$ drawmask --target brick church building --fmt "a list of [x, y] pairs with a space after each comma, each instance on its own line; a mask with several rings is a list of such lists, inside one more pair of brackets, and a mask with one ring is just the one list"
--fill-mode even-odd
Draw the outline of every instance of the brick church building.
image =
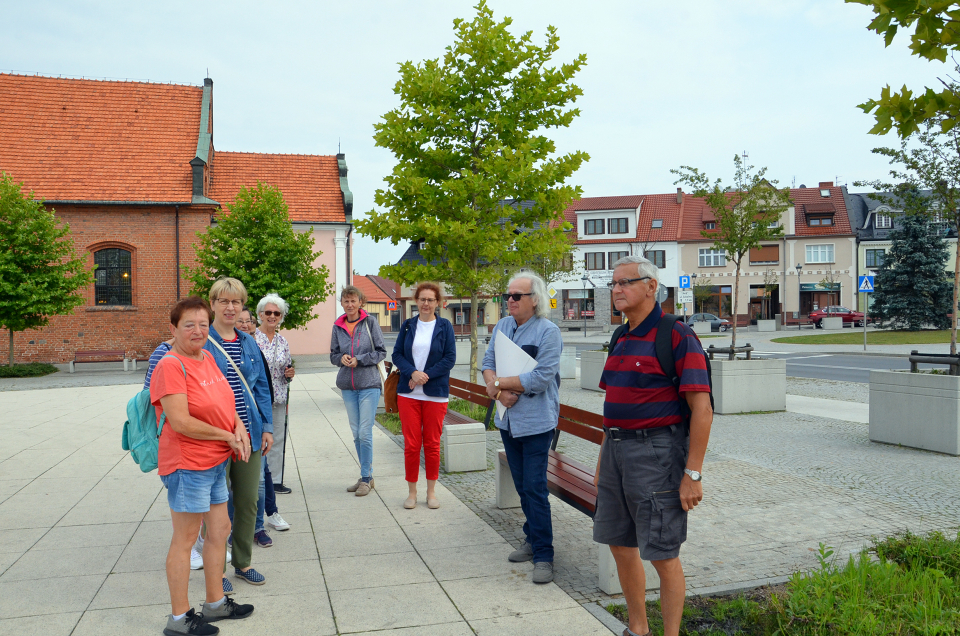
[[[195, 265], [195, 242], [215, 221], [216, 210], [231, 203], [241, 186], [255, 186], [260, 180], [283, 191], [295, 231], [314, 233], [314, 249], [323, 252], [314, 265], [326, 264], [336, 290], [350, 283], [353, 194], [349, 191], [345, 156], [264, 154], [216, 151], [214, 145], [213, 81], [209, 78], [200, 86], [108, 81], [0, 74], [0, 167], [69, 225], [76, 250], [96, 269], [96, 281], [86, 291], [86, 302], [70, 315], [53, 317], [47, 327], [15, 334], [15, 361], [66, 362], [78, 351], [123, 350], [128, 357], [146, 358], [161, 340], [169, 338], [169, 308], [190, 292], [190, 282], [183, 276], [182, 265]], [[333, 296], [314, 308], [319, 317], [302, 330], [284, 332], [295, 354], [317, 354], [329, 351], [330, 329], [340, 309]], [[0, 360], [8, 356], [8, 332], [0, 329]]]

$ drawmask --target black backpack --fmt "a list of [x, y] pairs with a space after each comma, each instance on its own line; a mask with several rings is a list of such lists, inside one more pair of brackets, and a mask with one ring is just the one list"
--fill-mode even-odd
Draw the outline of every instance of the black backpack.
[[[655, 348], [658, 361], [666, 376], [670, 379], [679, 395], [680, 378], [677, 374], [672, 345], [672, 332], [675, 323], [684, 319], [675, 315], [664, 313], [660, 321], [655, 339]], [[614, 347], [619, 340], [629, 329], [629, 325], [625, 322], [614, 333], [608, 346], [608, 357], [612, 355]], [[711, 410], [714, 408], [714, 399], [712, 391], [712, 369], [709, 356], [704, 352], [708, 382], [711, 390], [710, 395]], [[680, 400], [684, 420], [688, 423], [691, 413], [686, 400]]]

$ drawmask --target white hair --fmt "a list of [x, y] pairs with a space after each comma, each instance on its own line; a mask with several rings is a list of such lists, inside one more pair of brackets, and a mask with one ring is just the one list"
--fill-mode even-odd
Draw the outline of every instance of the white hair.
[[287, 302], [277, 294], [273, 293], [267, 293], [259, 302], [257, 306], [257, 316], [259, 320], [259, 314], [264, 311], [267, 304], [275, 304], [283, 314], [278, 325], [282, 324], [285, 317], [289, 310], [289, 306]]
[[530, 281], [530, 285], [531, 298], [534, 303], [535, 309], [535, 316], [539, 318], [547, 318], [548, 314], [548, 309], [546, 301], [548, 297], [546, 285], [542, 278], [530, 271], [521, 271], [514, 274], [509, 280], [508, 285], [519, 279], [526, 279]]
[[659, 272], [657, 266], [649, 260], [643, 257], [634, 255], [621, 258], [612, 265], [614, 269], [622, 265], [637, 264], [638, 276], [642, 278], [647, 277], [659, 283]]

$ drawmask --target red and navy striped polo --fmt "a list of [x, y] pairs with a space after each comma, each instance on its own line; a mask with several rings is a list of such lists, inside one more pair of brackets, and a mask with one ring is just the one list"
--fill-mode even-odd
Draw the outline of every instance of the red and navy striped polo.
[[679, 396], [670, 379], [664, 373], [656, 356], [655, 339], [663, 312], [658, 303], [643, 322], [620, 338], [607, 359], [599, 386], [606, 391], [604, 406], [604, 426], [631, 429], [649, 429], [681, 423], [683, 419], [680, 402], [686, 392], [710, 392], [704, 352], [700, 342], [689, 326], [679, 321], [674, 324], [672, 342], [677, 375], [680, 379]]

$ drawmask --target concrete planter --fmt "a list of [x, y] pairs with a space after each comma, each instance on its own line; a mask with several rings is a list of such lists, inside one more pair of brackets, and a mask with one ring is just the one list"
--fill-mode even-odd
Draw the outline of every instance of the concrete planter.
[[707, 335], [711, 334], [712, 330], [712, 322], [694, 322], [689, 324], [696, 335]]
[[560, 361], [559, 372], [561, 379], [572, 379], [576, 378], [576, 367], [577, 363], [576, 358], [576, 348], [572, 346], [568, 348], [566, 348], [561, 352]]
[[758, 332], [773, 332], [777, 330], [777, 321], [772, 319], [768, 320], [764, 319], [764, 320], [757, 320]]
[[840, 317], [824, 317], [821, 321], [821, 327], [826, 330], [841, 330], [843, 327], [843, 319]]
[[486, 470], [486, 437], [483, 423], [463, 423], [465, 424], [444, 425], [441, 440], [444, 456], [444, 470], [449, 473], [454, 472], [481, 471]]
[[606, 361], [607, 353], [603, 351], [581, 351], [580, 363], [581, 388], [596, 391], [600, 391], [599, 384], [602, 372]]
[[711, 361], [715, 412], [719, 414], [732, 414], [756, 411], [786, 411], [786, 361], [782, 359], [778, 360], [739, 360], [715, 359]]
[[[462, 340], [456, 342], [456, 366], [469, 366], [471, 345], [469, 340]], [[482, 366], [482, 362], [487, 346], [478, 335], [479, 343], [478, 341], [477, 364], [478, 369]]]
[[960, 377], [917, 373], [885, 371], [870, 371], [869, 436], [871, 441], [900, 445], [958, 456], [960, 452]]

